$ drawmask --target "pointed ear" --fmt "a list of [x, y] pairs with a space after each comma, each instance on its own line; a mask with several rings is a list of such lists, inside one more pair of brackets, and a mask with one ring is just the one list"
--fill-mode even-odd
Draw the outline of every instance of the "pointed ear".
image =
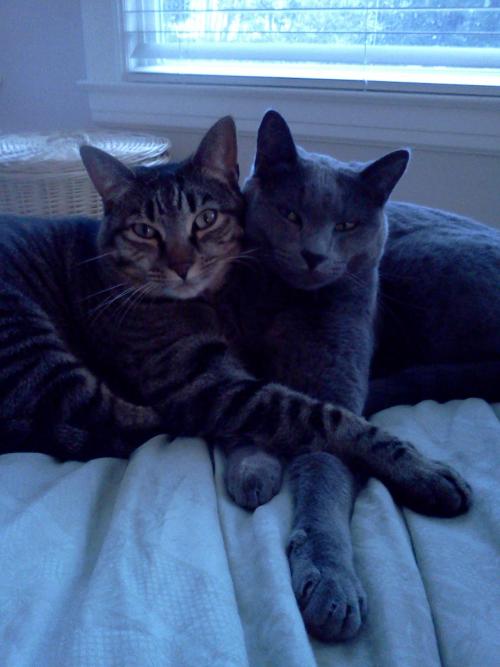
[[117, 200], [129, 189], [134, 179], [134, 175], [132, 171], [118, 160], [104, 151], [89, 145], [82, 145], [80, 148], [80, 155], [88, 174], [101, 197], [106, 201]]
[[213, 177], [233, 185], [237, 185], [239, 176], [239, 170], [237, 162], [237, 146], [236, 129], [234, 121], [231, 116], [226, 116], [217, 121], [208, 131], [202, 140], [198, 149], [192, 159], [193, 164], [210, 173]]
[[262, 120], [258, 131], [257, 146], [257, 150], [255, 160], [255, 173], [257, 173], [271, 169], [276, 166], [282, 164], [287, 164], [294, 165], [297, 159], [297, 150], [289, 128], [283, 117], [277, 112], [273, 110], [267, 111]]
[[410, 150], [402, 149], [390, 153], [368, 165], [361, 173], [360, 177], [364, 184], [369, 189], [376, 204], [383, 207], [391, 193], [405, 171], [410, 157]]

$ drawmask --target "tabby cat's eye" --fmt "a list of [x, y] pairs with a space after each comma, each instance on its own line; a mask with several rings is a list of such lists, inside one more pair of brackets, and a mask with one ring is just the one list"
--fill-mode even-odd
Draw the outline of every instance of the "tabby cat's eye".
[[131, 228], [136, 235], [141, 238], [146, 239], [151, 239], [157, 236], [157, 231], [151, 226], [145, 223], [136, 223], [131, 226]]
[[335, 231], [341, 231], [339, 232], [348, 231], [354, 229], [357, 225], [359, 223], [355, 222], [350, 221], [352, 222], [345, 222], [337, 223], [334, 228], [335, 228]]
[[285, 210], [283, 213], [285, 218], [290, 222], [291, 222], [297, 225], [301, 225], [301, 218], [299, 214], [292, 210]]
[[218, 211], [214, 209], [206, 209], [198, 214], [195, 220], [195, 224], [197, 229], [201, 230], [209, 227], [213, 225], [217, 221], [218, 215]]

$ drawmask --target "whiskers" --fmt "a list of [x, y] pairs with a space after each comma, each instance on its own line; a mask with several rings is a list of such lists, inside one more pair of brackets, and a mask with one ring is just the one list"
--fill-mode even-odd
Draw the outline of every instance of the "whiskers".
[[157, 287], [156, 281], [150, 281], [138, 287], [129, 295], [121, 306], [123, 310], [122, 314], [118, 322], [117, 326], [120, 327], [124, 321], [127, 315], [133, 308], [138, 306], [143, 299], [153, 290]]
[[[90, 325], [95, 326], [98, 320], [108, 311], [113, 307], [113, 317], [117, 327], [122, 325], [127, 315], [137, 306], [143, 298], [157, 287], [157, 281], [149, 281], [138, 286], [127, 286], [118, 293], [109, 295], [101, 302], [87, 313], [90, 318]], [[96, 296], [124, 286], [126, 282], [100, 291], [91, 296]]]
[[254, 255], [256, 250], [250, 249], [231, 255], [224, 255], [212, 257], [206, 260], [203, 264], [200, 270], [200, 277], [206, 277], [216, 265], [236, 264], [241, 264], [245, 265], [250, 262], [258, 260]]
[[80, 300], [83, 302], [89, 300], [96, 297], [97, 296], [111, 291], [117, 289], [126, 285], [126, 283], [120, 283], [122, 284], [117, 284], [98, 291], [91, 294]]
[[108, 252], [100, 254], [82, 261], [78, 263], [78, 266], [84, 265], [92, 262], [97, 261], [109, 256], [113, 255], [113, 251], [108, 251]]
[[372, 289], [367, 283], [366, 281], [362, 279], [357, 275], [353, 273], [346, 269], [343, 275], [350, 280], [358, 287], [362, 289]]

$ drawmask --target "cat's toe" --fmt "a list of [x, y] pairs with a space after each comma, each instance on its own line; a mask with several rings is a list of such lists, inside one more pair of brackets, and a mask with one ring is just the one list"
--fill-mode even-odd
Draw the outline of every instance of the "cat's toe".
[[415, 511], [426, 515], [447, 518], [458, 516], [468, 511], [472, 503], [473, 494], [470, 486], [454, 469], [440, 462], [425, 460], [413, 473], [410, 481], [400, 487], [400, 492], [396, 494], [396, 499], [406, 506]]
[[252, 454], [230, 462], [226, 471], [226, 487], [229, 494], [238, 505], [249, 510], [253, 510], [271, 500], [280, 490], [282, 481], [282, 467], [279, 461], [263, 452], [258, 451]]
[[272, 499], [279, 489], [274, 485], [273, 481], [268, 477], [262, 478], [254, 473], [243, 474], [240, 479], [236, 480], [234, 485], [228, 488], [230, 494], [238, 505], [247, 509], [252, 510]]
[[434, 480], [434, 498], [431, 498], [428, 509], [430, 514], [443, 517], [453, 517], [467, 512], [471, 506], [472, 502], [472, 491], [470, 486], [455, 470], [439, 462], [434, 462], [435, 467]]
[[366, 607], [366, 599], [363, 592], [357, 593], [356, 587], [347, 573], [334, 569], [325, 568], [320, 572], [319, 581], [308, 591], [306, 605], [301, 607], [302, 615], [306, 626], [311, 635], [323, 641], [343, 641], [354, 637], [359, 631], [363, 623]]
[[289, 555], [293, 587], [305, 625], [309, 633], [316, 638], [328, 642], [349, 640], [358, 633], [366, 617], [367, 609], [366, 594], [350, 563], [335, 562], [335, 559], [321, 558], [315, 559], [311, 551], [299, 535], [299, 540], [294, 541], [293, 536], [289, 549]]

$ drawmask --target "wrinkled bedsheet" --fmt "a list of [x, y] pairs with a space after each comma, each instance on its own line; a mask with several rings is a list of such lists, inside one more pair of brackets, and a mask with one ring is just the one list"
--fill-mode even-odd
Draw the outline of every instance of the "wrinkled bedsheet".
[[59, 463], [42, 454], [9, 454], [0, 456], [0, 667], [314, 667], [496, 667], [500, 666], [500, 410], [477, 399], [439, 405], [429, 400], [415, 407], [396, 407], [376, 415], [372, 421], [417, 444], [427, 455], [451, 462], [467, 477], [475, 492], [475, 505], [467, 516], [449, 520], [427, 518], [397, 507], [383, 485], [372, 479], [358, 497], [352, 523], [356, 564], [369, 598], [369, 621], [358, 637], [347, 644], [327, 645], [308, 639], [293, 596], [285, 552], [292, 508], [287, 487], [267, 505], [251, 514], [233, 505], [224, 492], [221, 456], [216, 452], [214, 469], [208, 448], [200, 440], [156, 438], [144, 444], [129, 461], [104, 458], [85, 463]]

